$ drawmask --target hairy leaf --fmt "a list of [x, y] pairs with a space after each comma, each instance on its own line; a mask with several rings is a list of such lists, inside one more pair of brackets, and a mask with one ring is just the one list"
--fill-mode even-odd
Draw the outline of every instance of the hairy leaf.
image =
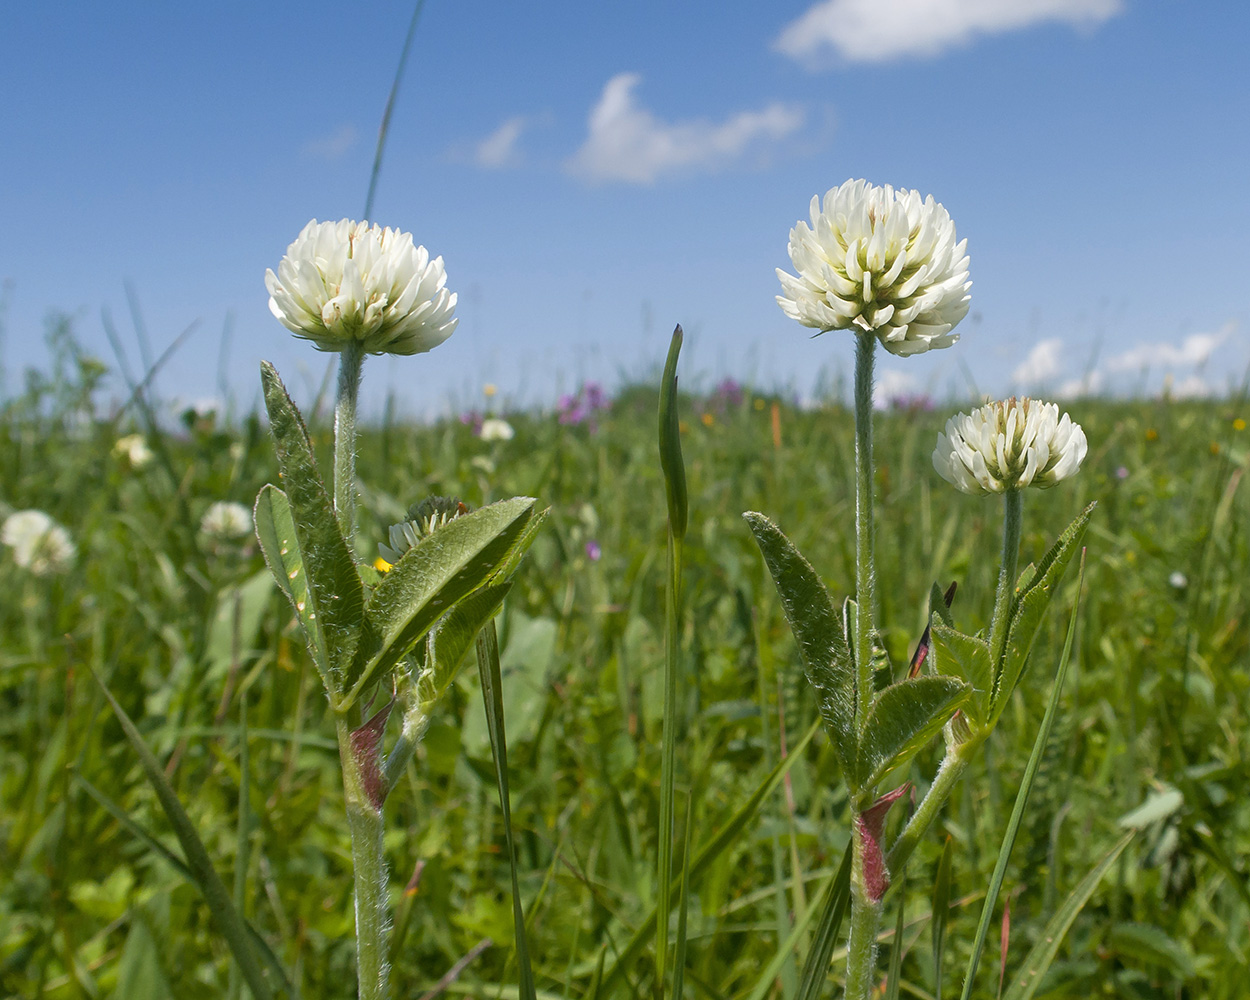
[[858, 788], [874, 788], [887, 774], [906, 763], [938, 733], [954, 713], [967, 705], [972, 697], [972, 688], [954, 677], [924, 676], [900, 681], [879, 693], [869, 710], [859, 748], [858, 771]]
[[744, 516], [757, 541], [778, 591], [784, 612], [797, 642], [808, 679], [817, 692], [820, 712], [847, 781], [854, 781], [858, 753], [855, 729], [855, 668], [841, 620], [826, 588], [812, 567], [774, 523], [762, 514], [747, 512]]

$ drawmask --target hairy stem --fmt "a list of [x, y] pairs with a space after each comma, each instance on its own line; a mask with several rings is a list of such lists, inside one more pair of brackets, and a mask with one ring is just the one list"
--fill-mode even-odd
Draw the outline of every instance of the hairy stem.
[[351, 725], [346, 715], [340, 714], [336, 721], [344, 783], [346, 810], [352, 849], [359, 1000], [385, 1000], [388, 975], [386, 940], [388, 925], [387, 877], [383, 841], [383, 817], [381, 808], [374, 806], [368, 794], [360, 760], [353, 751]]
[[854, 389], [855, 413], [856, 527], [856, 598], [858, 609], [855, 623], [854, 648], [857, 675], [856, 728], [861, 731], [872, 699], [872, 646], [874, 602], [873, 522], [873, 426], [872, 391], [876, 336], [870, 332], [859, 332], [857, 336], [857, 344]]
[[991, 660], [996, 669], [1006, 645], [1009, 617], [1016, 579], [1022, 520], [1023, 490], [1009, 489], [1004, 495], [1004, 511], [1003, 544], [1000, 572], [990, 633]]
[[354, 554], [354, 540], [356, 525], [355, 471], [357, 401], [364, 357], [363, 349], [360, 341], [350, 340], [341, 353], [335, 414], [334, 476], [334, 505], [340, 529], [348, 543], [348, 549]]

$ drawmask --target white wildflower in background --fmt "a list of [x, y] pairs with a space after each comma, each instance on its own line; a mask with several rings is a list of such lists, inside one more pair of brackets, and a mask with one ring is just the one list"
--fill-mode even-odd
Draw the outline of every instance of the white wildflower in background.
[[480, 438], [484, 441], [504, 441], [511, 440], [514, 436], [514, 430], [508, 422], [502, 419], [494, 417], [483, 420], [479, 433]]
[[379, 550], [382, 559], [389, 564], [397, 563], [408, 550], [417, 544], [419, 540], [429, 535], [456, 517], [467, 512], [468, 508], [457, 498], [431, 497], [410, 508], [404, 521], [389, 527], [388, 536], [389, 546], [381, 543]]
[[242, 504], [230, 501], [217, 501], [210, 505], [201, 520], [200, 529], [203, 534], [214, 541], [235, 541], [251, 534], [252, 528], [252, 512]]
[[787, 316], [817, 330], [858, 329], [875, 333], [888, 352], [904, 356], [950, 346], [959, 339], [951, 330], [966, 315], [970, 302], [966, 240], [957, 243], [955, 226], [944, 206], [914, 191], [875, 186], [863, 180], [850, 180], [826, 193], [823, 201], [813, 196], [810, 208], [811, 224], [799, 221], [790, 233], [789, 254], [798, 276], [777, 269], [784, 293], [776, 299]]
[[1173, 571], [1169, 577], [1169, 583], [1174, 589], [1181, 590], [1185, 589], [1188, 585], [1188, 580], [1185, 574], [1179, 571]]
[[289, 247], [276, 272], [266, 271], [270, 311], [288, 328], [323, 351], [339, 352], [351, 341], [360, 341], [366, 353], [408, 355], [429, 351], [449, 337], [459, 321], [453, 316], [457, 296], [445, 289], [446, 275], [442, 257], [431, 259], [425, 246], [414, 246], [412, 234], [346, 219], [336, 223], [311, 221]]
[[113, 450], [114, 455], [125, 458], [131, 467], [135, 469], [143, 468], [153, 459], [154, 455], [141, 434], [136, 433], [120, 437], [115, 444]]
[[992, 402], [968, 414], [960, 413], [948, 420], [944, 431], [940, 433], [932, 456], [935, 468], [942, 477], [962, 491], [971, 494], [1001, 493], [1030, 486], [1049, 488], [1076, 473], [1087, 452], [1087, 440], [1083, 431], [1065, 412], [1061, 417], [1057, 404], [1014, 397], [1006, 401]]
[[46, 576], [66, 571], [75, 557], [76, 549], [67, 530], [42, 511], [30, 509], [16, 512], [6, 518], [0, 531], [0, 541], [12, 548], [14, 561], [21, 567], [38, 576]]

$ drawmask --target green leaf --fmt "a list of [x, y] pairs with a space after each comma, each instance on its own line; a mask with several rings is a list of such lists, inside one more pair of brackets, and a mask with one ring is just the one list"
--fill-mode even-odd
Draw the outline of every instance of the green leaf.
[[812, 567], [774, 523], [762, 514], [747, 511], [744, 516], [755, 537], [780, 596], [782, 607], [798, 645], [808, 679], [817, 692], [819, 710], [846, 778], [852, 782], [857, 772], [858, 747], [854, 726], [855, 710], [855, 667], [841, 619], [823, 583]]
[[363, 588], [354, 561], [341, 532], [328, 494], [322, 482], [303, 420], [272, 365], [261, 362], [264, 394], [283, 482], [306, 576], [308, 589], [307, 614], [320, 624], [331, 669], [330, 679], [337, 693], [337, 674], [351, 662], [359, 640], [364, 608]]
[[1171, 815], [1184, 805], [1184, 796], [1178, 789], [1168, 787], [1163, 790], [1151, 793], [1142, 804], [1117, 820], [1117, 825], [1123, 828], [1140, 829]]
[[511, 554], [533, 514], [533, 498], [515, 497], [453, 519], [409, 549], [373, 591], [365, 611], [365, 629], [347, 677], [347, 693], [337, 707], [341, 711], [352, 705], [377, 672], [389, 669], [463, 597], [484, 585]]
[[269, 483], [258, 494], [254, 510], [255, 528], [262, 552], [272, 575], [294, 609], [312, 659], [324, 682], [328, 685], [329, 663], [325, 642], [319, 623], [312, 614], [305, 570], [289, 502], [284, 492]]
[[943, 592], [938, 583], [934, 582], [931, 587], [929, 603], [930, 619], [935, 614], [944, 625], [953, 628], [954, 622], [950, 610], [950, 604], [954, 596], [955, 585], [953, 582], [947, 593]]
[[998, 666], [989, 719], [991, 725], [997, 721], [1020, 677], [1032, 647], [1033, 642], [1053, 595], [1055, 587], [1079, 545], [1096, 504], [1092, 503], [1072, 522], [1038, 564], [1033, 578], [1027, 582], [1027, 589], [1016, 596], [1011, 613], [1011, 621], [1001, 662]]
[[954, 677], [924, 676], [897, 682], [878, 694], [869, 710], [859, 748], [858, 769], [858, 788], [872, 789], [890, 772], [906, 763], [938, 733], [954, 713], [967, 705], [972, 697], [972, 688]]
[[934, 667], [937, 674], [957, 677], [970, 685], [974, 693], [967, 707], [968, 713], [974, 722], [981, 724], [985, 723], [992, 691], [992, 671], [989, 647], [985, 640], [963, 634], [935, 619], [931, 625], [932, 653], [934, 657]]
[[257, 961], [246, 925], [232, 902], [230, 894], [213, 866], [203, 843], [165, 775], [164, 770], [143, 740], [137, 728], [98, 674], [94, 675], [138, 758], [145, 774], [154, 790], [186, 857], [186, 866], [192, 873], [205, 898], [218, 930], [226, 940], [240, 971], [251, 990], [255, 1000], [269, 1000], [273, 995]]
[[1118, 923], [1112, 929], [1107, 940], [1108, 948], [1132, 960], [1134, 964], [1140, 963], [1152, 965], [1166, 969], [1179, 979], [1186, 980], [1197, 975], [1193, 959], [1184, 945], [1156, 926], [1140, 923]]
[[524, 556], [535, 540], [539, 531], [550, 513], [550, 507], [534, 513], [512, 545], [511, 549], [505, 558], [501, 560], [493, 574], [488, 579], [487, 584], [494, 584], [507, 580], [516, 572]]
[[432, 662], [432, 687], [429, 693], [431, 700], [438, 700], [455, 678], [460, 666], [483, 626], [497, 614], [513, 583], [509, 582], [484, 587], [463, 599], [437, 623], [428, 636], [428, 653]]
[[659, 445], [661, 469], [665, 480], [667, 506], [671, 531], [676, 539], [682, 539], [686, 532], [688, 517], [687, 487], [680, 438], [679, 417], [677, 407], [677, 364], [683, 338], [682, 328], [678, 324], [673, 333], [662, 379], [659, 412]]
[[1041, 983], [1043, 975], [1052, 963], [1067, 932], [1103, 877], [1135, 835], [1135, 831], [1130, 831], [1123, 836], [1072, 891], [1038, 938], [1038, 942], [1030, 952], [1019, 969], [1011, 976], [1011, 983], [1002, 1000], [1030, 1000]]

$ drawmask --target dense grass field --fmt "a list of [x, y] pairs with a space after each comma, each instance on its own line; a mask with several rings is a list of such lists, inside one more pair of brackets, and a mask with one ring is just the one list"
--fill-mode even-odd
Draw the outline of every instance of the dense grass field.
[[[237, 875], [248, 913], [309, 999], [353, 995], [352, 886], [337, 753], [319, 681], [253, 540], [210, 539], [200, 520], [213, 501], [251, 502], [278, 473], [262, 420], [191, 414], [160, 431], [140, 405], [102, 414], [91, 403], [101, 368], [82, 358], [4, 402], [0, 426], [0, 513], [41, 508], [69, 530], [78, 552], [67, 572], [37, 577], [0, 552], [0, 996], [31, 997], [228, 997], [230, 960], [198, 892], [135, 828], [179, 853], [164, 816], [91, 671], [104, 678], [162, 762], [228, 885]], [[1010, 902], [1009, 974], [1057, 905], [1122, 832], [1117, 820], [1145, 805], [1144, 826], [1073, 926], [1039, 996], [1236, 999], [1250, 996], [1250, 483], [1250, 404], [1083, 399], [1066, 407], [1088, 434], [1091, 453], [1075, 481], [1026, 498], [1022, 563], [1038, 556], [1085, 503], [1096, 500], [1072, 674], [1002, 893]], [[431, 494], [457, 495], [473, 506], [521, 493], [552, 508], [500, 619], [513, 805], [535, 971], [541, 997], [583, 997], [602, 957], [621, 973], [607, 986], [616, 997], [651, 993], [650, 937], [634, 961], [619, 961], [655, 902], [665, 531], [663, 487], [656, 455], [656, 388], [640, 384], [585, 412], [504, 413], [516, 437], [484, 441], [473, 420], [369, 427], [361, 435], [362, 537], [381, 543], [409, 504]], [[691, 790], [693, 849], [713, 839], [818, 715], [773, 588], [741, 513], [759, 509], [778, 522], [841, 598], [854, 582], [851, 413], [838, 403], [804, 410], [774, 396], [728, 385], [681, 401], [691, 512], [683, 605], [691, 728], [680, 746], [679, 788]], [[486, 997], [517, 995], [508, 871], [479, 684], [472, 667], [462, 672], [386, 811], [396, 919], [391, 943], [397, 997], [422, 997], [455, 967], [447, 992]], [[849, 835], [834, 757], [820, 733], [778, 788], [692, 882], [687, 990], [706, 1000], [793, 996], [808, 935], [770, 981], [760, 976], [828, 881]], [[936, 434], [953, 407], [914, 405], [878, 414], [878, 593], [892, 661], [904, 665], [926, 620], [930, 584], [959, 581], [954, 617], [967, 632], [985, 626], [992, 604], [1001, 512], [996, 503], [955, 493], [929, 463]], [[991, 868], [1046, 699], [1077, 587], [1071, 570], [1005, 719], [912, 863], [910, 883], [887, 908], [885, 952], [903, 948], [901, 996], [935, 995], [928, 887], [946, 837], [953, 843], [953, 891], [945, 958], [947, 997], [957, 988]], [[998, 918], [976, 996], [994, 997], [999, 982]], [[910, 768], [921, 787], [931, 778], [938, 752], [926, 751]], [[310, 422], [328, 461], [330, 430], [325, 410]], [[116, 443], [142, 433], [150, 460]], [[898, 898], [905, 902], [903, 939], [893, 940]]]

